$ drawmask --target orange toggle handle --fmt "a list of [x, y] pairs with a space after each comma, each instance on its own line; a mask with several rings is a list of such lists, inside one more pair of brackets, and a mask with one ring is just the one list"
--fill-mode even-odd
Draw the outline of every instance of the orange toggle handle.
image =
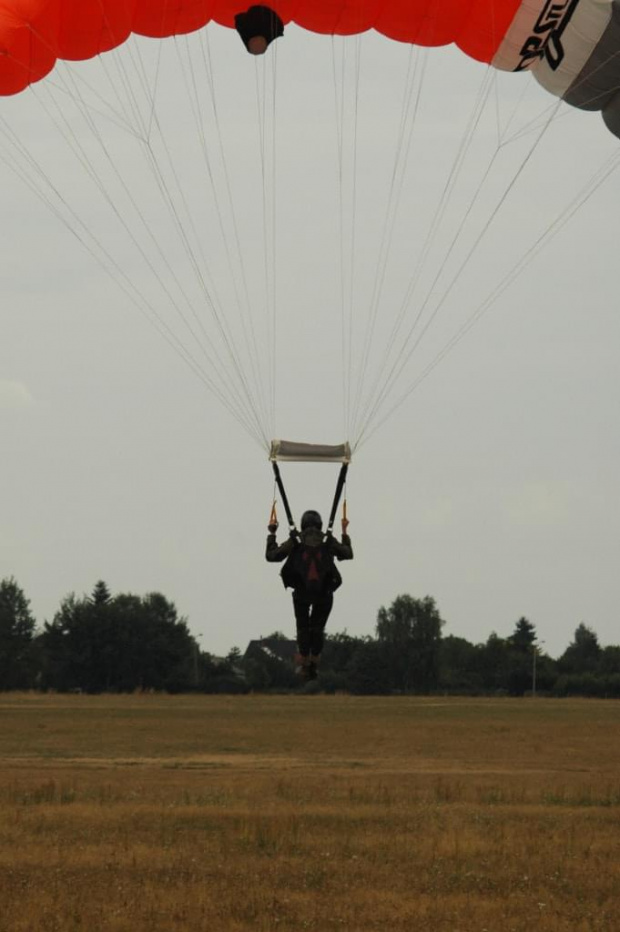
[[277, 524], [278, 522], [276, 508], [276, 501], [274, 500], [271, 511], [270, 518], [268, 524]]

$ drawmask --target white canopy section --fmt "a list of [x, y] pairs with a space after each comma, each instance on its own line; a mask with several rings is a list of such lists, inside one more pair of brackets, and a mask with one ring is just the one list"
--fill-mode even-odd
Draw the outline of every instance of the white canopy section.
[[270, 461], [298, 462], [350, 463], [351, 459], [350, 443], [346, 442], [337, 445], [313, 444], [282, 440], [272, 440], [270, 454]]

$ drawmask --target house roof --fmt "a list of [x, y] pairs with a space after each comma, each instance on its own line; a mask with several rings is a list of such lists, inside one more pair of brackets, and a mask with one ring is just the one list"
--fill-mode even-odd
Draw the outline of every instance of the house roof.
[[297, 645], [294, 640], [275, 638], [265, 638], [250, 641], [243, 658], [254, 657], [261, 655], [286, 663], [293, 662], [297, 649]]

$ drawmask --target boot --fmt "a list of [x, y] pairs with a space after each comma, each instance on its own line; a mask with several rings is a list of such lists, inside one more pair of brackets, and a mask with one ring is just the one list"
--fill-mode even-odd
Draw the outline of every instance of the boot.
[[295, 656], [296, 670], [295, 672], [299, 674], [306, 681], [311, 678], [310, 671], [311, 664], [309, 655], [297, 653]]
[[318, 674], [318, 667], [320, 659], [320, 655], [315, 655], [311, 653], [309, 656], [308, 670], [309, 672], [309, 679], [316, 679]]

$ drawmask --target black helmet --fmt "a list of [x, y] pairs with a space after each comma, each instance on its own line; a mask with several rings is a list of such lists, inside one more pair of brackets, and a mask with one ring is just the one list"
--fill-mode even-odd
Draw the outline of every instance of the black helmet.
[[314, 510], [308, 510], [303, 513], [301, 520], [301, 530], [303, 531], [309, 528], [315, 528], [318, 530], [322, 530], [322, 519], [319, 513]]

